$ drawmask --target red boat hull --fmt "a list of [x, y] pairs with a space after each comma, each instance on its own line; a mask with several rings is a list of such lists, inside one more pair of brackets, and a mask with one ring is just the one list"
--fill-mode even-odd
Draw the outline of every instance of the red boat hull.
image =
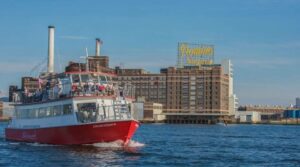
[[64, 145], [72, 145], [89, 144], [103, 142], [110, 142], [118, 140], [122, 140], [126, 146], [129, 141], [138, 127], [139, 127], [139, 123], [134, 120], [128, 120], [126, 121], [104, 122], [100, 123], [86, 124], [67, 126], [57, 127], [42, 128], [30, 129], [24, 129], [6, 128], [5, 133], [6, 139], [15, 141], [28, 142], [34, 142], [47, 144]]

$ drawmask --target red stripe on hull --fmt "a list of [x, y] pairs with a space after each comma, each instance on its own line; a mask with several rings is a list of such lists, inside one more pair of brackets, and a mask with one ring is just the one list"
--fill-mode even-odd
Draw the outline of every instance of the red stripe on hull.
[[131, 120], [126, 121], [108, 122], [102, 123], [84, 124], [78, 125], [58, 127], [45, 128], [29, 129], [22, 129], [6, 128], [5, 133], [6, 139], [10, 140], [26, 142], [34, 142], [47, 144], [66, 145], [90, 144], [94, 143], [105, 142], [109, 142], [118, 140], [122, 140], [126, 145], [131, 138], [139, 125], [138, 121]]

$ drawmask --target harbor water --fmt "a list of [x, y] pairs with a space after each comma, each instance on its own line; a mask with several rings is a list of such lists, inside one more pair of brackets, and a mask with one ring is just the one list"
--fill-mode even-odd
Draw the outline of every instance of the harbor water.
[[74, 167], [116, 166], [154, 166], [158, 167], [163, 166], [300, 166], [300, 126], [271, 125], [232, 125], [224, 126], [220, 125], [154, 124], [142, 124], [127, 148], [123, 148], [118, 142], [99, 144], [76, 146], [57, 146], [32, 143], [22, 143], [7, 141], [4, 138], [4, 129], [7, 123], [0, 123], [0, 166], [27, 167], [67, 166]]

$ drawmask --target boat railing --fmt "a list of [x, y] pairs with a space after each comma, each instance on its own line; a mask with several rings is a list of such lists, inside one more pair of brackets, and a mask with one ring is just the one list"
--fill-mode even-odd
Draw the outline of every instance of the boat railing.
[[134, 97], [135, 91], [135, 90], [132, 86], [128, 85], [122, 85], [120, 86], [117, 84], [73, 84], [70, 83], [66, 84], [56, 85], [53, 87], [41, 89], [38, 89], [32, 92], [24, 91], [16, 93], [13, 94], [14, 103], [15, 102], [28, 103], [43, 102], [51, 100], [55, 100], [73, 97], [80, 97], [91, 96], [104, 97], [111, 96]]

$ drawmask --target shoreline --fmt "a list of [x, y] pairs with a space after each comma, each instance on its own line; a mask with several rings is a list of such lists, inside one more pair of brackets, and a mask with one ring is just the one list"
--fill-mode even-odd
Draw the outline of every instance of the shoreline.
[[[227, 123], [228, 125], [233, 124], [239, 124], [244, 125], [242, 124], [257, 125], [300, 125], [300, 120], [299, 122], [295, 121], [271, 121], [269, 122], [233, 122]], [[142, 120], [138, 122], [141, 122], [139, 123], [146, 124], [154, 124], [158, 123], [169, 124], [182, 124], [182, 123], [167, 123], [164, 121], [160, 121], [146, 120]], [[211, 123], [213, 124], [197, 124], [200, 125], [216, 125], [216, 123]], [[183, 123], [183, 125], [184, 124], [186, 123]]]

